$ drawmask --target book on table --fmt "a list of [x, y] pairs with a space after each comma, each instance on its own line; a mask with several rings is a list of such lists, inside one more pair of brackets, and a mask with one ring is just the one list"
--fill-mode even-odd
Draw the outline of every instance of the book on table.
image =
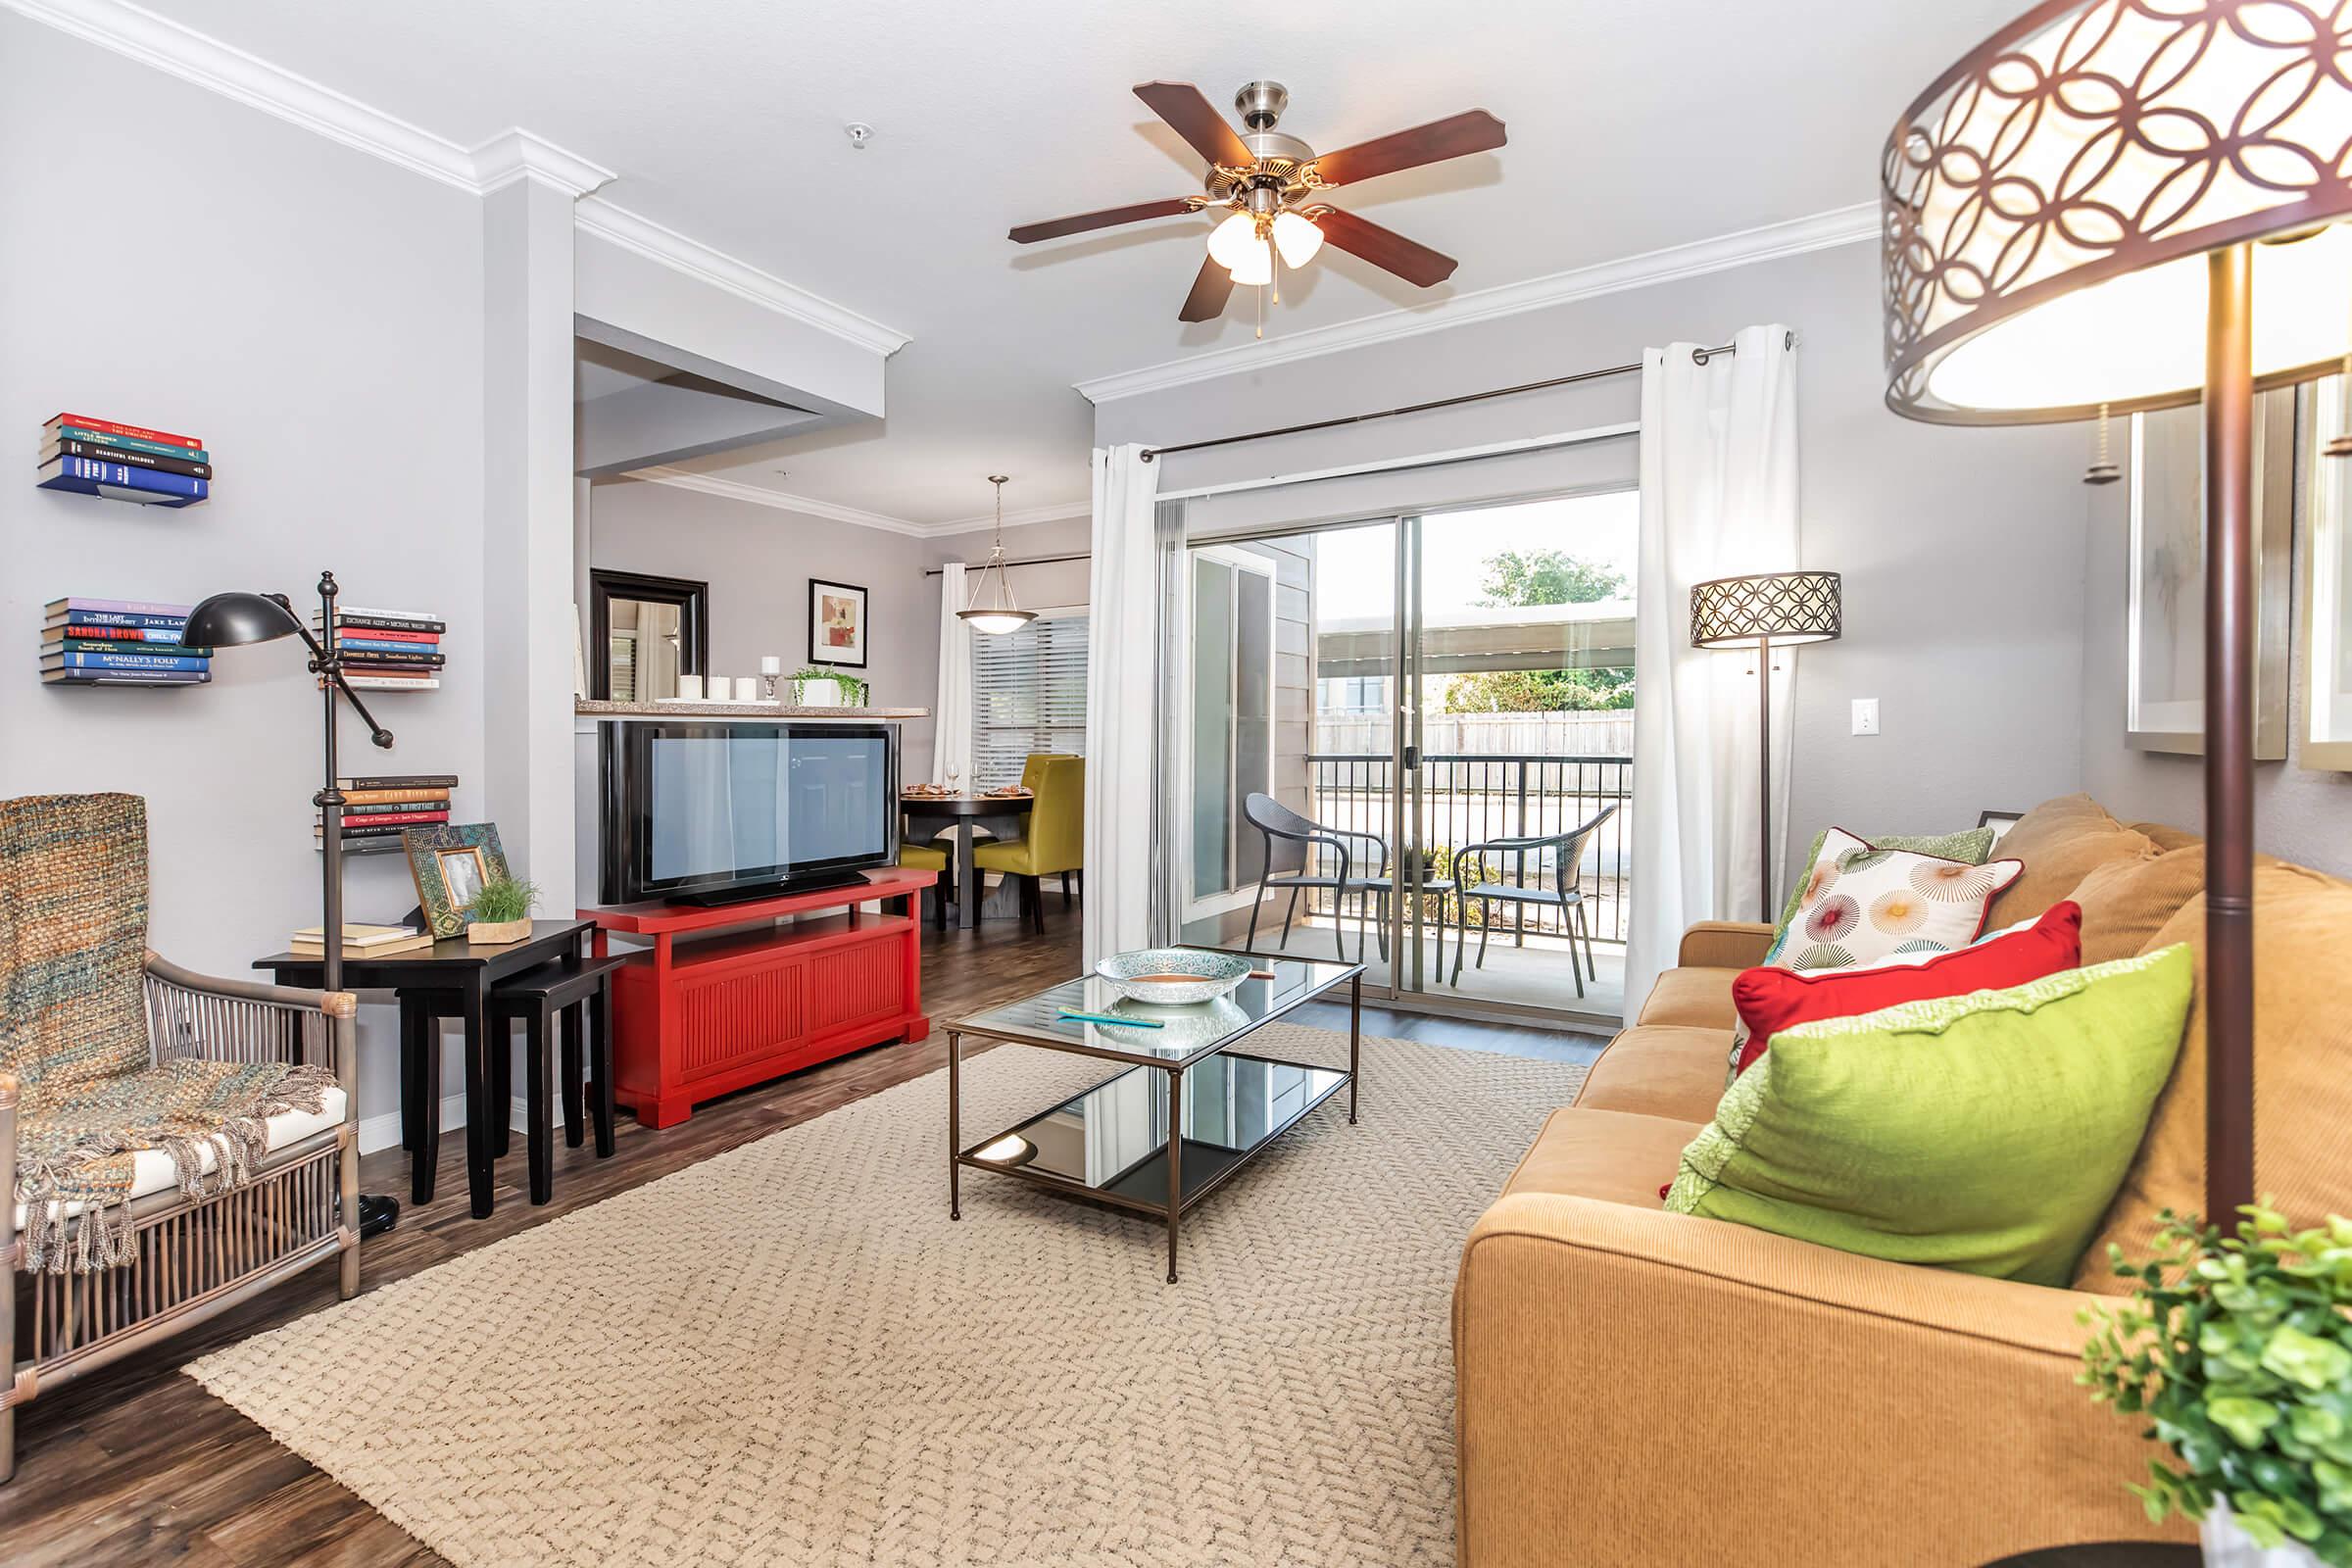
[[[341, 927], [346, 950], [368, 950], [406, 940], [420, 934], [415, 928], [402, 924], [370, 924], [347, 922]], [[324, 925], [316, 925], [297, 929], [292, 935], [292, 941], [322, 945], [324, 937]]]

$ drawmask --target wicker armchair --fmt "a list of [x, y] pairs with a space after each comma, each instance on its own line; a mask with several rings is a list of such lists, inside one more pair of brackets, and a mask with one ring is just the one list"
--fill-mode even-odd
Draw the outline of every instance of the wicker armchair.
[[[149, 954], [146, 958], [145, 999], [154, 1059], [283, 1060], [327, 1066], [343, 1092], [341, 1120], [268, 1152], [249, 1184], [194, 1200], [172, 1187], [134, 1199], [129, 1206], [135, 1258], [122, 1266], [78, 1273], [24, 1273], [14, 1199], [0, 1205], [0, 1256], [8, 1259], [12, 1289], [0, 1292], [0, 1346], [10, 1348], [13, 1378], [0, 1387], [0, 1482], [14, 1475], [14, 1410], [34, 1396], [216, 1315], [332, 1256], [339, 1261], [341, 1297], [356, 1296], [359, 1285], [355, 997], [201, 976]], [[0, 1073], [0, 1170], [16, 1172], [18, 1080]]]

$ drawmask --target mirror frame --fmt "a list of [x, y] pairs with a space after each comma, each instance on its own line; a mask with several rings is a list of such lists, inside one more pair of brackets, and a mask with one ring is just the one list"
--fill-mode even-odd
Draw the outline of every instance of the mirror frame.
[[707, 582], [601, 568], [590, 568], [590, 645], [597, 656], [588, 661], [589, 697], [596, 701], [611, 701], [611, 670], [606, 652], [610, 645], [611, 620], [610, 602], [616, 599], [676, 606], [680, 618], [679, 673], [699, 676], [709, 672], [709, 586]]

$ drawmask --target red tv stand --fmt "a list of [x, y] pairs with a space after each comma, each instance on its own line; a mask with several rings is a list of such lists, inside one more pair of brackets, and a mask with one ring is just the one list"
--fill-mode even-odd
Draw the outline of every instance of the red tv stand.
[[[920, 1008], [919, 896], [937, 877], [931, 870], [892, 867], [871, 872], [863, 883], [715, 907], [675, 906], [657, 903], [581, 908], [578, 916], [596, 922], [595, 951], [604, 956], [612, 932], [650, 937], [654, 945], [614, 974], [614, 1093], [644, 1125], [661, 1129], [685, 1120], [697, 1103], [878, 1043], [926, 1038], [930, 1022]], [[858, 905], [903, 899], [905, 913], [870, 913]]]

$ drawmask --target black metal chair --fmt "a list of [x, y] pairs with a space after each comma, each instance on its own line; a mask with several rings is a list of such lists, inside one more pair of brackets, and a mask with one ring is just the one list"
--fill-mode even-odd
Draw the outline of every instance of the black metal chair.
[[[1302, 891], [1329, 889], [1334, 895], [1335, 948], [1342, 962], [1346, 959], [1342, 904], [1351, 894], [1357, 898], [1358, 939], [1357, 961], [1362, 962], [1369, 910], [1375, 904], [1381, 911], [1377, 941], [1381, 958], [1388, 958], [1386, 901], [1396, 889], [1390, 869], [1388, 845], [1377, 834], [1326, 826], [1286, 808], [1263, 793], [1252, 793], [1244, 800], [1244, 817], [1261, 833], [1264, 850], [1258, 887], [1251, 903], [1250, 928], [1244, 951], [1252, 953], [1260, 908], [1267, 888], [1291, 890], [1280, 944], [1285, 951]], [[1424, 879], [1420, 891], [1438, 897], [1437, 947], [1439, 972], [1443, 974], [1446, 920], [1444, 896], [1454, 891], [1455, 882], [1446, 879]], [[1327, 874], [1314, 864], [1318, 849], [1331, 851], [1338, 858], [1336, 873]], [[1359, 857], [1349, 845], [1368, 845], [1378, 858]], [[1361, 864], [1376, 865], [1375, 875], [1357, 874]]]
[[[1523, 945], [1525, 912], [1529, 906], [1560, 908], [1569, 939], [1569, 955], [1578, 997], [1585, 997], [1585, 972], [1590, 969], [1596, 978], [1589, 920], [1578, 875], [1587, 849], [1601, 826], [1621, 808], [1612, 803], [1580, 826], [1552, 835], [1504, 837], [1467, 846], [1456, 854], [1453, 864], [1466, 923], [1472, 900], [1480, 901], [1480, 943], [1475, 966], [1482, 967], [1497, 903], [1514, 907], [1519, 921], [1518, 934]], [[1552, 853], [1551, 884], [1525, 885], [1526, 857], [1547, 851]], [[1488, 881], [1487, 855], [1514, 857], [1510, 882]], [[1466, 930], [1457, 937], [1452, 982], [1458, 985]], [[1581, 931], [1585, 949], [1583, 968], [1577, 964], [1577, 935]]]

